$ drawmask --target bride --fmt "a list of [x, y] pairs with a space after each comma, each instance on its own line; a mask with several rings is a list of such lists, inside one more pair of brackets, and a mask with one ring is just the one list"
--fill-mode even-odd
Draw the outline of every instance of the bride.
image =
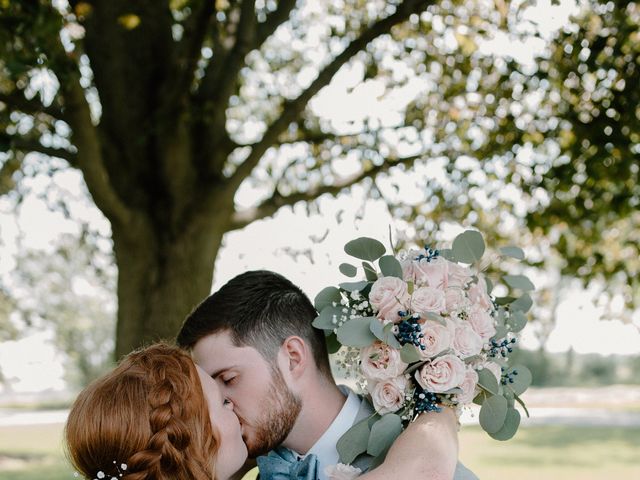
[[[247, 458], [247, 449], [243, 441], [241, 427], [230, 402], [223, 398], [215, 381], [193, 362], [190, 355], [177, 347], [159, 343], [129, 354], [114, 370], [95, 381], [81, 392], [71, 409], [65, 430], [68, 453], [77, 471], [87, 479], [131, 480], [228, 480], [242, 468]], [[424, 455], [424, 445], [431, 444], [431, 454], [441, 455], [455, 463], [458, 451], [438, 450], [437, 445], [450, 445], [455, 442], [435, 442], [444, 436], [452, 440], [456, 435], [452, 411], [445, 410], [444, 414], [422, 415], [398, 438], [381, 466], [359, 478], [363, 480], [418, 478], [433, 480], [446, 478], [437, 471], [416, 470], [411, 461], [417, 455]]]

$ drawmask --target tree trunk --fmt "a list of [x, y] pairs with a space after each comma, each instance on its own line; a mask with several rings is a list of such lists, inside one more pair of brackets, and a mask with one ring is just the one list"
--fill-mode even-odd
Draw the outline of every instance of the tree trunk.
[[194, 222], [174, 239], [163, 240], [167, 232], [158, 232], [151, 228], [141, 227], [134, 233], [113, 228], [114, 247], [118, 268], [118, 311], [115, 354], [117, 360], [134, 349], [157, 340], [174, 340], [186, 315], [210, 293], [215, 259], [224, 234], [223, 223], [212, 218], [205, 221]]

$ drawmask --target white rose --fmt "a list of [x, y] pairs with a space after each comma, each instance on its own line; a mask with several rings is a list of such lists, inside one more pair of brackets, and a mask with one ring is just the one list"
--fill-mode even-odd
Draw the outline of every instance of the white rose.
[[469, 323], [465, 322], [460, 322], [456, 325], [452, 345], [453, 349], [456, 354], [463, 359], [469, 357], [479, 354], [483, 347], [484, 342], [480, 335], [473, 330]]
[[409, 297], [406, 283], [401, 279], [394, 277], [380, 277], [373, 285], [369, 294], [369, 300], [374, 309], [377, 311], [377, 317], [395, 322], [401, 320], [398, 311], [407, 309]]
[[333, 465], [327, 466], [324, 470], [325, 476], [326, 474], [328, 480], [352, 480], [360, 476], [362, 472], [359, 468], [339, 463], [337, 465]]
[[479, 305], [473, 305], [468, 312], [468, 320], [475, 332], [479, 334], [483, 341], [486, 342], [495, 335], [496, 331], [493, 318], [489, 314], [488, 312]]
[[443, 393], [452, 389], [460, 386], [464, 380], [466, 368], [464, 363], [456, 355], [448, 354], [437, 358], [427, 363], [415, 373], [415, 379], [422, 388], [428, 392]]
[[477, 372], [472, 368], [467, 368], [464, 379], [460, 387], [463, 393], [457, 394], [456, 398], [459, 405], [465, 405], [471, 403], [477, 394], [479, 393], [477, 385], [479, 380]]
[[402, 374], [408, 365], [401, 360], [400, 352], [386, 344], [378, 341], [372, 345], [361, 349], [360, 355], [361, 357], [361, 369], [366, 378], [370, 380], [381, 380], [395, 377]]
[[415, 289], [411, 296], [411, 308], [413, 312], [420, 313], [425, 313], [429, 312], [440, 313], [446, 310], [446, 302], [444, 292], [439, 289], [431, 287], [422, 287]]
[[418, 351], [420, 355], [423, 359], [429, 359], [451, 347], [452, 337], [452, 330], [439, 322], [432, 320], [426, 320], [420, 329], [424, 337], [419, 341], [425, 348], [423, 349], [419, 348]]
[[408, 382], [404, 375], [381, 381], [376, 384], [371, 391], [371, 396], [374, 408], [381, 415], [394, 412], [401, 408], [405, 401], [405, 394]]

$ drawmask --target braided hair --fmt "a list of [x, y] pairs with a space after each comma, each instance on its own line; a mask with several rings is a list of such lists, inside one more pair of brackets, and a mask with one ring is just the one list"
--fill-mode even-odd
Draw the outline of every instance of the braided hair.
[[114, 477], [123, 480], [211, 480], [214, 476], [214, 460], [219, 444], [219, 438], [212, 428], [207, 405], [196, 368], [188, 354], [176, 347], [161, 343], [134, 352], [125, 357], [115, 369], [92, 383], [81, 392], [71, 409], [65, 429], [68, 456], [77, 470], [88, 478], [95, 478], [98, 472], [103, 472], [108, 479]]

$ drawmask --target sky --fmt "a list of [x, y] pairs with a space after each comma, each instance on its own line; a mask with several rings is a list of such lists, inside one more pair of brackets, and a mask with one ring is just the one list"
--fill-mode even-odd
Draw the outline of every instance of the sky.
[[[282, 209], [272, 218], [255, 222], [244, 229], [226, 235], [216, 263], [213, 291], [232, 277], [248, 269], [270, 269], [283, 274], [297, 284], [312, 298], [321, 288], [345, 279], [338, 273], [338, 264], [349, 259], [342, 249], [346, 242], [359, 236], [370, 236], [378, 239], [388, 246], [389, 227], [394, 233], [399, 225], [390, 215], [383, 201], [365, 199], [366, 192], [360, 187], [354, 187], [350, 193], [341, 194], [336, 198], [323, 198], [319, 203], [319, 213], [310, 215], [302, 205]], [[547, 349], [552, 352], [562, 352], [572, 348], [578, 353], [632, 354], [640, 352], [640, 318], [635, 317], [636, 326], [613, 320], [602, 321], [602, 308], [594, 305], [594, 292], [572, 286], [556, 309], [556, 326], [548, 340]], [[0, 275], [6, 275], [14, 267], [13, 258], [18, 248], [51, 249], [55, 238], [64, 233], [78, 233], [78, 224], [49, 209], [39, 196], [51, 181], [46, 177], [36, 177], [27, 184], [33, 193], [27, 195], [17, 215], [6, 200], [0, 199]], [[358, 84], [354, 79], [362, 75], [356, 66], [341, 70], [330, 86], [322, 91], [313, 103], [319, 114], [333, 118], [335, 125], [353, 120], [355, 116], [375, 116], [384, 121], [393, 118], [416, 90], [412, 84], [392, 98], [380, 97], [381, 85], [370, 81], [347, 92], [347, 88]], [[62, 357], [53, 346], [51, 332], [39, 332], [17, 341], [0, 343], [0, 368], [6, 378], [14, 378], [13, 387], [17, 392], [64, 388]], [[51, 195], [55, 196], [62, 192], [69, 197], [72, 217], [88, 222], [105, 235], [109, 235], [109, 224], [86, 197], [79, 173], [68, 171], [57, 173], [53, 180], [57, 187]], [[566, 1], [557, 6], [541, 1], [537, 9], [527, 13], [532, 19], [542, 22], [548, 32], [564, 24], [568, 14], [576, 8], [574, 2]], [[534, 44], [520, 44], [498, 38], [482, 47], [496, 52], [509, 46], [509, 53], [526, 62], [538, 46]], [[263, 191], [245, 184], [235, 199], [239, 205], [251, 205]], [[522, 334], [522, 344], [528, 348], [537, 348], [534, 327], [527, 327]], [[462, 229], [454, 224], [445, 224], [440, 226], [446, 240], [452, 240]], [[342, 167], [344, 175], [358, 167], [347, 160]], [[541, 284], [553, 280], [546, 278], [533, 279]]]

